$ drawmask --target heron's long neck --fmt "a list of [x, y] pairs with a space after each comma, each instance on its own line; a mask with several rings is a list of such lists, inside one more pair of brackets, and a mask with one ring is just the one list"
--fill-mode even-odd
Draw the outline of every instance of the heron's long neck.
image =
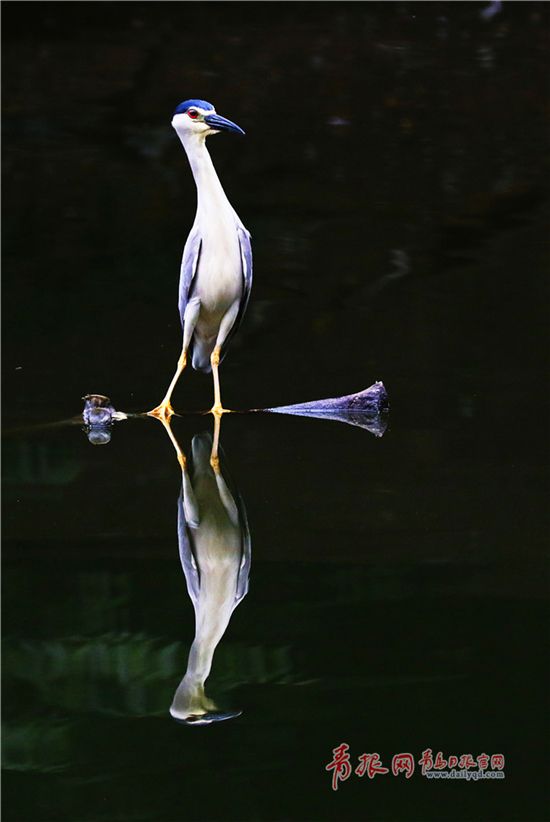
[[210, 155], [206, 148], [205, 139], [183, 142], [188, 157], [197, 188], [197, 212], [207, 217], [212, 216], [227, 208], [231, 209], [230, 205], [216, 172]]

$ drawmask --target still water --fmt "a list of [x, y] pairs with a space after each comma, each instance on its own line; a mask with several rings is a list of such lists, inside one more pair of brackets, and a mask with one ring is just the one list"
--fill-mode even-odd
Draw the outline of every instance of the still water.
[[[494, 14], [481, 16], [485, 3], [108, 3], [3, 4], [4, 62], [3, 816], [8, 820], [457, 820], [547, 820], [547, 532], [548, 5], [539, 3], [493, 4]], [[139, 415], [161, 401], [181, 348], [176, 288], [182, 247], [193, 220], [196, 196], [187, 160], [169, 121], [177, 103], [194, 95], [210, 101], [248, 134], [211, 136], [208, 147], [229, 198], [253, 237], [255, 276], [248, 312], [221, 368], [224, 405], [242, 411], [349, 395], [381, 380], [391, 408], [382, 433], [335, 420], [267, 414], [229, 414], [221, 420], [219, 473], [210, 465], [214, 420], [194, 413], [212, 406], [211, 379], [187, 369], [173, 395], [172, 440], [159, 421]], [[502, 754], [505, 779], [428, 779], [418, 761], [427, 749], [443, 758]], [[117, 411], [138, 415], [114, 424], [108, 444], [90, 445], [80, 419], [82, 396], [95, 392], [109, 396]], [[345, 742], [353, 769], [365, 753], [376, 753], [388, 773], [351, 775], [331, 790], [333, 751]], [[202, 712], [222, 714], [225, 720], [194, 728], [173, 720]], [[391, 773], [395, 754], [412, 753], [415, 773]], [[174, 445], [187, 456], [183, 473]]]

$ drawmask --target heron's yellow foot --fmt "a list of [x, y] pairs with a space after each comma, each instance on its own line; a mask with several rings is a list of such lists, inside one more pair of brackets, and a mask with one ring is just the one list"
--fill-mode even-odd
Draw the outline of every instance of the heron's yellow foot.
[[215, 416], [220, 416], [227, 412], [228, 411], [222, 407], [221, 402], [219, 402], [214, 404], [210, 410], [210, 413], [214, 415]]
[[174, 413], [173, 409], [169, 401], [163, 401], [161, 404], [151, 411], [148, 412], [148, 415], [153, 416], [160, 419], [166, 420], [170, 420], [170, 419]]

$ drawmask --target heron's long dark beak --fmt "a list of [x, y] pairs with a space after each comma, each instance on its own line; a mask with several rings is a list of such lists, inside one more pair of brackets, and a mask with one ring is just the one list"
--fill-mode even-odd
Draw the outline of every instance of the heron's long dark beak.
[[231, 121], [216, 114], [213, 114], [204, 116], [204, 122], [208, 124], [212, 129], [219, 130], [226, 130], [236, 132], [244, 135], [245, 133], [240, 127]]

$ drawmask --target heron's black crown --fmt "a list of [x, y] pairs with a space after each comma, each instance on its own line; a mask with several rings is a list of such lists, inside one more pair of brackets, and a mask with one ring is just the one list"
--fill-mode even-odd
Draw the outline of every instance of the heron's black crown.
[[203, 100], [197, 99], [191, 99], [183, 102], [178, 105], [173, 115], [175, 115], [187, 112], [188, 108], [195, 107], [205, 110], [213, 111], [214, 107], [209, 103]]

